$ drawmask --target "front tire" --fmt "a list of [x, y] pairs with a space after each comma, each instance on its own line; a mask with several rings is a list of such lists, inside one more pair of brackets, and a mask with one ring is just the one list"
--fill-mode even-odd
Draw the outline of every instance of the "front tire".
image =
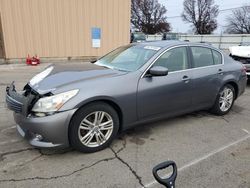
[[69, 140], [72, 147], [77, 150], [86, 153], [90, 153], [99, 151], [108, 147], [115, 137], [119, 129], [119, 118], [117, 113], [114, 108], [107, 104], [103, 102], [96, 102], [85, 106], [78, 110], [71, 120], [69, 128]]
[[235, 90], [233, 86], [229, 84], [226, 84], [226, 85], [222, 87], [218, 95], [214, 105], [211, 110], [211, 112], [217, 115], [224, 115], [228, 113], [231, 109], [234, 103], [235, 98]]

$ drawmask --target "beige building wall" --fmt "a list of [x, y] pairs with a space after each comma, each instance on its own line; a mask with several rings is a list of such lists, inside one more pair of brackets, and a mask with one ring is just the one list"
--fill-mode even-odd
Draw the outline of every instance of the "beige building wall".
[[[36, 54], [41, 57], [67, 57], [90, 56], [100, 56], [119, 46], [129, 43], [130, 33], [130, 10], [131, 4], [130, 0], [0, 0], [0, 11], [2, 22], [6, 58], [24, 58], [29, 54], [33, 55]], [[92, 48], [91, 31], [92, 26], [101, 28], [101, 48]]]

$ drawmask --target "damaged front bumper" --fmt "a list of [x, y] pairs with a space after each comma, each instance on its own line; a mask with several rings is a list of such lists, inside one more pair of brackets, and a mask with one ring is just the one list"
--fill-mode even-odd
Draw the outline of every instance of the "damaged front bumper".
[[68, 135], [68, 129], [71, 118], [76, 110], [76, 109], [69, 110], [67, 111], [57, 112], [48, 116], [40, 117], [35, 116], [31, 114], [31, 109], [34, 103], [40, 98], [39, 94], [34, 91], [29, 87], [28, 92], [24, 90], [23, 93], [16, 93], [14, 82], [6, 88], [6, 102], [7, 106], [10, 110], [14, 111], [14, 119], [17, 124], [17, 129], [20, 135], [28, 140], [31, 145], [38, 147], [43, 147], [47, 148], [56, 147], [65, 147], [69, 146]]
[[11, 84], [11, 85], [6, 88], [6, 103], [8, 108], [13, 111], [17, 113], [19, 113], [25, 116], [27, 116], [28, 112], [30, 108], [31, 103], [35, 100], [36, 96], [36, 95], [31, 93], [31, 92], [27, 95], [25, 97], [25, 92], [24, 92], [21, 94], [16, 92], [14, 83]]
[[33, 116], [26, 117], [21, 114], [17, 113], [14, 113], [14, 117], [15, 121], [17, 124], [17, 129], [20, 135], [27, 139], [31, 145], [38, 147], [50, 148], [55, 147], [67, 147], [69, 146], [68, 135], [68, 129], [70, 121], [72, 116], [76, 110], [76, 109], [67, 111], [61, 112], [59, 112], [49, 116], [43, 117], [31, 117]]

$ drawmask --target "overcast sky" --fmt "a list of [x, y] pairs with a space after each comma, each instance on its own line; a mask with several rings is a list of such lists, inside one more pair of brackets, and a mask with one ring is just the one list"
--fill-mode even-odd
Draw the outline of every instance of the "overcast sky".
[[[171, 17], [180, 16], [183, 10], [183, 0], [157, 0], [161, 3], [164, 4], [167, 9], [168, 22], [170, 22], [172, 28], [172, 32], [186, 32], [190, 31], [191, 28], [189, 24], [186, 24], [183, 22], [181, 17], [173, 18], [169, 18]], [[219, 10], [234, 8], [242, 6], [248, 4], [250, 4], [250, 0], [215, 0], [215, 4], [219, 5]], [[224, 31], [224, 27], [226, 23], [225, 20], [228, 15], [230, 15], [230, 11], [222, 11], [221, 13], [220, 11], [218, 18], [217, 17], [218, 25], [218, 29], [213, 33], [219, 33]]]

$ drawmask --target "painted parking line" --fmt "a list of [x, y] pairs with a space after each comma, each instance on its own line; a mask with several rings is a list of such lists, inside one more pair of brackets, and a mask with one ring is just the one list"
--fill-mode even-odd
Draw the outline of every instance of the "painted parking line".
[[11, 143], [20, 142], [22, 140], [16, 140], [18, 139], [14, 140], [0, 142], [0, 147], [2, 145], [6, 145]]
[[244, 129], [241, 129], [248, 134], [250, 134], [250, 132], [248, 130]]
[[16, 128], [16, 124], [15, 126], [12, 126], [4, 129], [0, 131], [2, 133], [8, 130]]
[[[227, 149], [232, 146], [236, 145], [250, 138], [250, 134], [248, 130], [244, 129], [244, 130], [242, 129], [243, 131], [247, 133], [247, 135], [237, 140], [222, 147], [211, 152], [206, 155], [196, 159], [185, 165], [179, 168], [178, 167], [178, 172], [180, 172], [184, 170], [205, 160], [216, 154], [221, 152]], [[151, 187], [157, 183], [155, 180], [154, 180], [150, 182], [145, 185], [146, 188]], [[164, 177], [164, 178], [169, 177], [170, 174], [169, 174]]]

